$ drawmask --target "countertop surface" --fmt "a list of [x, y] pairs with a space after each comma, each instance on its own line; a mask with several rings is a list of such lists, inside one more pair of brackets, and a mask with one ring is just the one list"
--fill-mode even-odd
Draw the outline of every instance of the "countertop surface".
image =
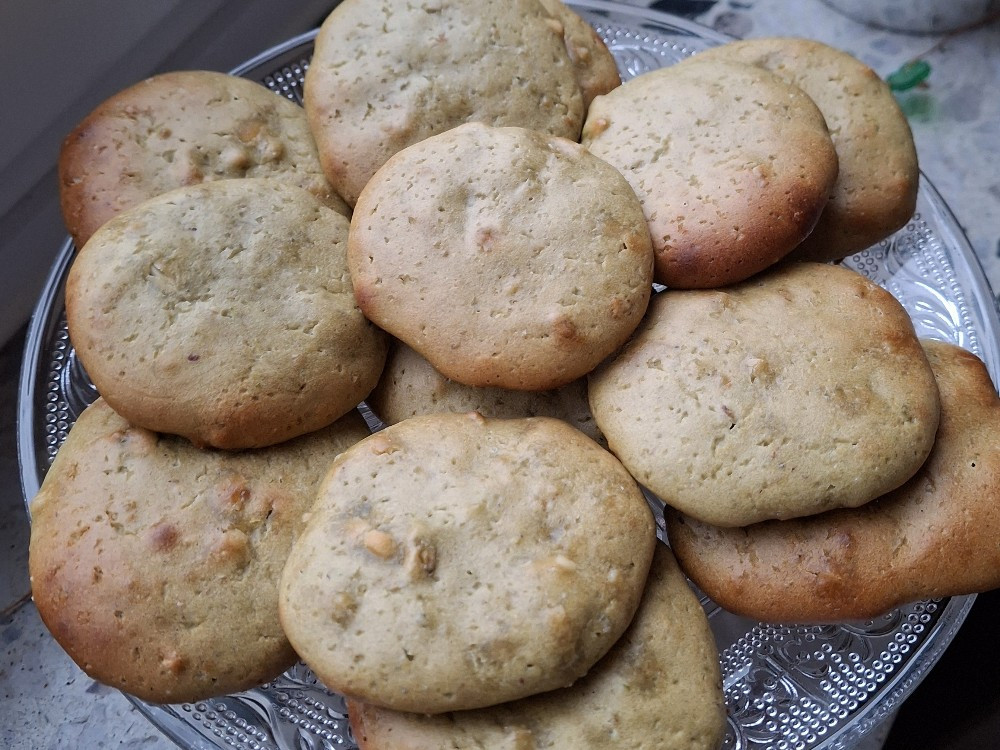
[[[737, 37], [795, 35], [818, 39], [853, 53], [885, 77], [911, 59], [928, 61], [932, 71], [924, 86], [898, 94], [913, 130], [922, 170], [946, 200], [967, 235], [993, 289], [1000, 289], [1000, 19], [951, 34], [915, 35], [885, 31], [856, 22], [818, 0], [666, 0], [652, 3], [639, 0], [626, 4], [648, 6], [686, 17]], [[0, 552], [3, 564], [0, 592], [0, 748], [168, 748], [175, 747], [118, 692], [97, 684], [80, 671], [46, 633], [31, 602], [26, 569], [28, 528], [18, 476], [14, 430], [17, 384], [25, 327], [0, 350]], [[1000, 746], [1000, 693], [995, 675], [1000, 674], [993, 623], [1000, 612], [1000, 594], [981, 594], [962, 630], [931, 674], [904, 705], [888, 733], [885, 748], [990, 748]], [[261, 50], [243, 48], [232, 38], [226, 49], [192, 54], [200, 66], [226, 70]], [[311, 7], [282, 28], [292, 33], [312, 28], [319, 20]], [[881, 745], [881, 735], [866, 744], [866, 749]], [[175, 67], [186, 67], [184, 60], [173, 59]], [[299, 3], [289, 1], [290, 17]]]

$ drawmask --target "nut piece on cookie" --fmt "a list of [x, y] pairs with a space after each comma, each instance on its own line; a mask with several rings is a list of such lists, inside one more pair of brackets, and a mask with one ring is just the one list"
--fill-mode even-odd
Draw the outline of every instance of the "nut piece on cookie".
[[280, 446], [238, 454], [197, 449], [187, 441], [132, 427], [99, 398], [77, 419], [30, 507], [32, 520], [29, 559], [33, 599], [46, 626], [72, 659], [92, 678], [146, 700], [161, 703], [195, 701], [248, 689], [274, 678], [294, 663], [297, 658], [283, 633], [278, 617], [277, 584], [293, 539], [303, 527], [303, 514], [311, 505], [323, 474], [336, 455], [369, 434], [364, 421], [356, 410], [329, 427]]
[[560, 0], [539, 0], [547, 12], [558, 22], [563, 34], [565, 45], [570, 58], [575, 67], [576, 77], [581, 90], [585, 112], [595, 97], [607, 93], [622, 83], [615, 59], [593, 27]]
[[892, 295], [854, 270], [826, 264], [790, 263], [733, 286], [715, 290], [668, 290], [656, 295], [640, 329], [620, 354], [590, 375], [589, 394], [592, 411], [609, 445], [636, 478], [669, 505], [703, 521], [722, 526], [741, 526], [765, 520], [809, 515], [839, 507], [857, 507], [901, 485], [919, 469], [932, 447], [941, 409], [935, 379], [906, 312]]
[[636, 482], [611, 454], [561, 420], [542, 418], [494, 420], [473, 413], [417, 416], [382, 430], [339, 456], [328, 473], [304, 530], [291, 552], [281, 580], [280, 615], [285, 632], [302, 659], [328, 688], [366, 702], [398, 710], [432, 713], [483, 707], [566, 686], [583, 676], [625, 631], [639, 603], [656, 542], [652, 514]]
[[66, 305], [69, 334], [81, 361], [101, 395], [131, 423], [153, 430], [184, 436], [195, 443], [231, 450], [271, 445], [325, 426], [357, 406], [377, 383], [387, 352], [387, 337], [366, 319], [356, 304], [345, 258], [349, 220], [323, 205], [309, 191], [274, 180], [249, 178], [209, 182], [171, 191], [132, 208], [105, 223], [79, 252], [66, 280]]
[[668, 548], [658, 544], [645, 592], [630, 627], [602, 660], [572, 686], [489, 708], [432, 716], [394, 711], [348, 700], [348, 711], [352, 730], [362, 750], [478, 750], [482, 748], [571, 748], [575, 750], [606, 750], [613, 747], [652, 748], [659, 750], [717, 750], [725, 731], [725, 715], [717, 650], [707, 618]]
[[591, 103], [581, 141], [587, 148], [622, 171], [640, 199], [652, 235], [657, 282], [676, 288], [710, 288], [738, 282], [762, 271], [789, 253], [809, 235], [824, 209], [837, 176], [837, 156], [821, 112], [803, 91], [761, 68], [724, 62], [693, 61], [644, 73]]
[[1000, 449], [996, 431], [1000, 418], [1000, 400], [983, 363], [974, 354], [951, 344], [923, 341], [941, 392], [941, 420], [932, 452], [917, 474], [901, 487], [857, 509], [840, 509], [807, 518], [765, 522], [742, 528], [722, 528], [699, 522], [668, 509], [666, 513], [670, 542], [689, 576], [720, 605], [735, 613], [772, 622], [827, 622], [873, 618], [909, 601], [982, 592], [1000, 587]]
[[100, 226], [115, 215], [147, 199], [176, 188], [214, 180], [250, 177], [271, 177], [308, 190], [328, 206], [348, 217], [349, 209], [325, 178], [303, 108], [250, 80], [212, 71], [181, 71], [159, 74], [121, 91], [99, 105], [64, 139], [59, 156], [60, 199], [64, 220], [79, 249]]
[[415, 3], [398, 0], [344, 0], [335, 7], [319, 30], [306, 80], [304, 102], [326, 176], [352, 207], [366, 182], [389, 157], [407, 146], [466, 122], [478, 121], [497, 126], [519, 126], [577, 140], [585, 112], [579, 77], [582, 73], [590, 89], [590, 73], [569, 50], [584, 49], [577, 41], [569, 44], [567, 24], [552, 17], [539, 0], [457, 0]]
[[839, 161], [839, 173], [830, 198], [813, 232], [789, 256], [790, 260], [836, 260], [860, 251], [884, 239], [907, 223], [915, 210], [919, 178], [917, 154], [908, 122], [887, 84], [872, 69], [849, 54], [814, 40], [781, 37], [744, 40], [705, 50], [690, 60], [719, 60], [764, 68], [804, 90], [820, 109], [828, 125]]
[[389, 425], [414, 416], [438, 412], [478, 412], [487, 417], [508, 418], [547, 416], [562, 419], [599, 443], [604, 442], [589, 408], [586, 379], [582, 378], [558, 389], [547, 391], [519, 391], [508, 389], [467, 386], [448, 379], [433, 368], [428, 361], [398, 340], [392, 345], [379, 383], [366, 400], [367, 404], [378, 417]]
[[652, 255], [648, 230], [637, 197], [621, 174], [578, 144], [522, 128], [496, 128], [472, 122], [410, 146], [392, 157], [369, 182], [358, 201], [348, 241], [348, 260], [358, 304], [367, 317], [424, 356], [440, 373], [462, 384], [526, 390], [552, 389], [579, 379], [622, 344], [638, 324], [648, 304], [652, 278]]

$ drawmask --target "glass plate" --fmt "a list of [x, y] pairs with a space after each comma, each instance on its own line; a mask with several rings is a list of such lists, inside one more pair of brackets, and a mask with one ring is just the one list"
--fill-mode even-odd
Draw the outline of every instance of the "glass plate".
[[[802, 626], [762, 624], [735, 617], [702, 597], [719, 646], [728, 712], [727, 748], [826, 749], [850, 747], [897, 708], [939, 658], [968, 613], [974, 596], [916, 602], [873, 620], [851, 624]], [[935, 189], [922, 177], [915, 218], [893, 237], [845, 261], [892, 292], [908, 310], [920, 335], [957, 343], [984, 359], [995, 382], [1000, 374], [997, 313], [987, 281], [957, 222]], [[193, 704], [153, 705], [132, 699], [141, 712], [177, 743], [192, 750], [288, 748], [357, 748], [347, 726], [343, 699], [325, 690], [301, 663], [268, 685], [247, 692]], [[18, 446], [24, 497], [32, 498], [75, 418], [97, 395], [76, 357], [67, 335], [63, 305], [63, 283], [74, 252], [68, 240], [54, 265], [29, 327], [18, 402]], [[593, 0], [580, 0], [571, 4], [594, 25], [613, 52], [625, 80], [728, 39], [702, 26], [657, 12]], [[252, 79], [301, 104], [302, 81], [312, 49], [314, 32], [295, 38], [252, 59], [233, 72]]]

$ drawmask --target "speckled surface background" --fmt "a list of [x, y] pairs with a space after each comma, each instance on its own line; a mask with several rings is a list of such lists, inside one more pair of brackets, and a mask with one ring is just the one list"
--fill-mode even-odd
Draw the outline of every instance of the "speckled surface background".
[[[899, 98], [911, 122], [923, 171], [948, 202], [968, 237], [994, 289], [1000, 288], [1000, 20], [951, 35], [910, 35], [879, 30], [857, 23], [818, 0], [638, 0], [626, 4], [652, 7], [698, 21], [735, 37], [798, 35], [818, 39], [853, 53], [885, 77], [909, 60], [920, 56], [933, 66], [926, 86], [902, 93]], [[18, 477], [14, 431], [17, 379], [24, 333], [0, 350], [0, 551], [3, 565], [0, 586], [0, 748], [146, 748], [154, 750], [175, 747], [119, 693], [89, 680], [49, 637], [30, 602], [26, 566], [28, 529]], [[966, 748], [1000, 747], [1000, 692], [990, 677], [1000, 662], [985, 646], [998, 605], [996, 593], [978, 599], [968, 622], [943, 660], [902, 711], [885, 747]], [[316, 19], [303, 19], [302, 31], [312, 26]], [[221, 58], [220, 69], [239, 61]], [[881, 736], [866, 744], [866, 749], [879, 746]]]

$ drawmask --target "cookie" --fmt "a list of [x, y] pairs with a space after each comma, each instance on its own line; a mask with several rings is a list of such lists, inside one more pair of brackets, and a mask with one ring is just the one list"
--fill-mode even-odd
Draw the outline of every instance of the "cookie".
[[745, 40], [722, 45], [697, 54], [692, 60], [715, 59], [763, 67], [805, 91], [821, 110], [828, 125], [839, 161], [839, 173], [830, 198], [813, 232], [788, 256], [795, 260], [834, 260], [859, 252], [894, 233], [908, 222], [915, 210], [919, 176], [917, 156], [910, 127], [888, 85], [872, 69], [848, 53], [813, 40], [786, 37]]
[[824, 119], [812, 100], [800, 89], [757, 67], [714, 61], [692, 62], [646, 72], [592, 102], [584, 125], [582, 143], [595, 154], [621, 170], [641, 200], [652, 237], [658, 283], [677, 288], [709, 288], [738, 282], [758, 273], [785, 256], [808, 236], [828, 201], [837, 173], [837, 157]]
[[348, 697], [396, 710], [433, 713], [482, 707], [565, 686], [580, 678], [622, 635], [638, 606], [656, 541], [651, 512], [634, 480], [613, 456], [564, 422], [547, 418], [492, 420], [473, 415], [438, 414], [412, 418], [384, 429], [339, 456], [326, 478], [306, 527], [294, 546], [282, 576], [279, 603], [281, 622], [297, 653], [327, 687]]
[[915, 473], [931, 450], [940, 413], [936, 382], [905, 310], [886, 290], [848, 268], [814, 263], [788, 264], [734, 286], [717, 290], [668, 290], [655, 296], [644, 324], [620, 355], [590, 376], [589, 395], [592, 411], [610, 446], [637, 479], [669, 505], [699, 520], [722, 526], [742, 526], [760, 521], [808, 515], [839, 507], [857, 507], [901, 485]]
[[723, 740], [725, 720], [718, 656], [708, 621], [668, 548], [658, 544], [646, 590], [632, 624], [612, 650], [573, 686], [490, 708], [433, 716], [396, 712], [348, 700], [349, 722], [362, 750], [480, 750], [550, 749], [601, 750], [618, 747], [640, 750], [716, 750]]
[[808, 518], [760, 523], [744, 528], [722, 529], [667, 511], [670, 541], [687, 574], [720, 605], [738, 614], [769, 621], [827, 621], [871, 619], [907, 602], [988, 591], [1000, 586], [1000, 509], [1000, 446], [996, 429], [1000, 416], [1000, 401], [983, 363], [973, 354], [950, 344], [925, 340], [924, 345], [941, 390], [941, 421], [933, 451], [918, 473], [902, 487], [858, 509], [832, 511]]
[[438, 373], [425, 359], [401, 342], [391, 347], [380, 382], [365, 401], [378, 417], [389, 425], [414, 416], [440, 412], [464, 413], [474, 411], [491, 418], [512, 418], [547, 416], [562, 419], [596, 441], [603, 444], [603, 439], [592, 416], [587, 399], [586, 380], [582, 378], [558, 389], [532, 392], [495, 388], [480, 388], [459, 384]]
[[352, 206], [368, 180], [389, 157], [405, 147], [466, 122], [477, 121], [499, 126], [519, 126], [578, 140], [584, 112], [577, 70], [566, 49], [563, 23], [553, 19], [538, 0], [462, 0], [409, 3], [398, 0], [346, 0], [336, 6], [320, 27], [305, 84], [304, 103], [327, 177]]
[[559, 0], [539, 0], [546, 11], [562, 25], [564, 41], [569, 56], [575, 67], [576, 79], [580, 88], [585, 112], [595, 97], [607, 93], [621, 84], [621, 80], [614, 57], [594, 28], [575, 12]]
[[246, 79], [211, 71], [178, 71], [155, 76], [119, 92], [95, 108], [63, 141], [58, 164], [61, 207], [64, 221], [79, 249], [99, 227], [118, 213], [174, 188], [220, 179], [248, 177], [273, 177], [308, 190], [330, 207], [347, 216], [350, 210], [325, 179], [303, 109], [259, 84]]
[[532, 390], [557, 388], [583, 376], [624, 342], [637, 325], [649, 300], [652, 275], [650, 240], [639, 202], [621, 174], [574, 142], [521, 128], [498, 128], [472, 122], [409, 147], [394, 156], [368, 183], [357, 204], [348, 241], [348, 261], [359, 307], [373, 322], [413, 348], [448, 378], [467, 385]]
[[197, 444], [236, 449], [269, 445], [323, 427], [355, 407], [376, 384], [387, 352], [387, 338], [365, 319], [355, 303], [345, 257], [349, 222], [303, 189], [272, 180], [248, 178], [211, 182], [171, 191], [141, 204], [106, 222], [80, 251], [67, 277], [66, 306], [69, 332], [79, 358], [100, 393], [124, 418], [148, 429], [184, 436]]
[[100, 398], [79, 416], [30, 506], [32, 520], [29, 559], [33, 599], [46, 626], [72, 659], [92, 678], [148, 701], [167, 703], [193, 701], [247, 689], [277, 676], [297, 660], [278, 622], [277, 585], [288, 551], [325, 471], [336, 454], [369, 433], [357, 411], [324, 430], [277, 447], [237, 454], [200, 450], [183, 440], [132, 427]]

